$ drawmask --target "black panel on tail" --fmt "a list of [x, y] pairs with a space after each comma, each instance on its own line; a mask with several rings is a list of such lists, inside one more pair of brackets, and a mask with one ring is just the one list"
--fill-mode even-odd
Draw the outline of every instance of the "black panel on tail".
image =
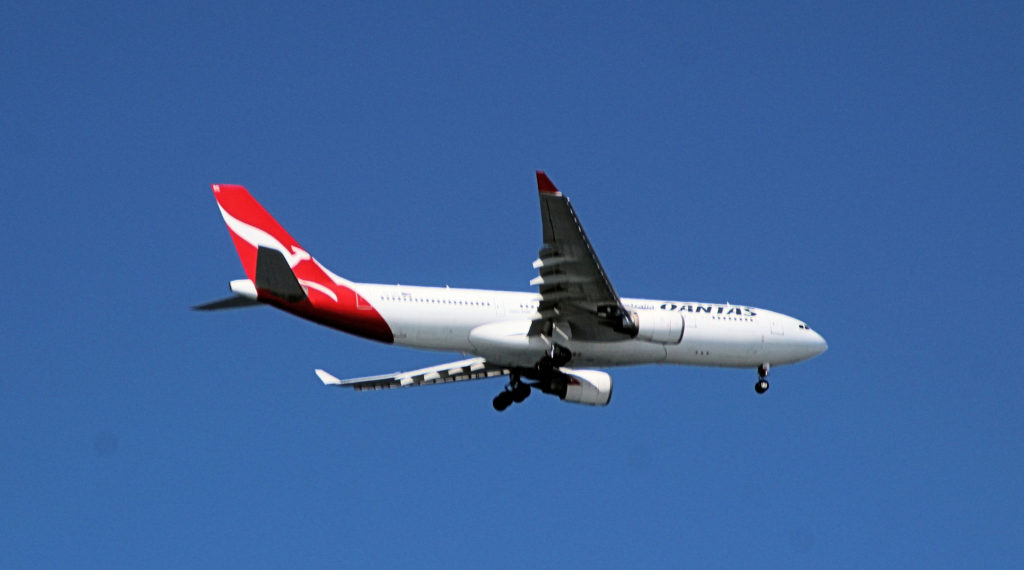
[[255, 286], [258, 291], [270, 293], [288, 302], [297, 302], [306, 298], [306, 294], [281, 252], [261, 245], [258, 249], [255, 276]]

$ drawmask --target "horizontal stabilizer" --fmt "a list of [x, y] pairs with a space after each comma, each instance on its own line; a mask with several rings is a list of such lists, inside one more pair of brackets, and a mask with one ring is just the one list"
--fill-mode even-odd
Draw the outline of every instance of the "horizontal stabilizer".
[[195, 310], [208, 311], [215, 310], [239, 308], [257, 306], [261, 304], [258, 300], [240, 296], [234, 296], [192, 307]]

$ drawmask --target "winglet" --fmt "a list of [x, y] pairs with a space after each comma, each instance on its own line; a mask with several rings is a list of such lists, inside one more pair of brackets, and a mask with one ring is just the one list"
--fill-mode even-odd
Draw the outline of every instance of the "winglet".
[[324, 385], [341, 385], [342, 381], [332, 375], [321, 369], [315, 369], [315, 373]]
[[544, 171], [537, 170], [536, 174], [538, 189], [540, 193], [560, 196], [561, 194], [550, 180]]

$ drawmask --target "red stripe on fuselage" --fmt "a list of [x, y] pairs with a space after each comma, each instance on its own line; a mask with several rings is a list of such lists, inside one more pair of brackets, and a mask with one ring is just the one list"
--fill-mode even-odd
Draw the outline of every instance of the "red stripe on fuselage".
[[334, 283], [327, 278], [327, 282], [314, 280], [319, 284], [334, 292], [337, 300], [326, 294], [320, 288], [303, 284], [307, 292], [309, 307], [303, 308], [300, 316], [345, 332], [387, 343], [393, 343], [394, 335], [387, 323], [376, 309], [364, 298], [348, 287]]
[[300, 302], [289, 302], [260, 292], [260, 299], [281, 309], [308, 320], [348, 333], [386, 343], [394, 343], [394, 335], [387, 323], [376, 309], [363, 297], [347, 286], [335, 283], [319, 266], [312, 258], [300, 262], [292, 269], [308, 297]]

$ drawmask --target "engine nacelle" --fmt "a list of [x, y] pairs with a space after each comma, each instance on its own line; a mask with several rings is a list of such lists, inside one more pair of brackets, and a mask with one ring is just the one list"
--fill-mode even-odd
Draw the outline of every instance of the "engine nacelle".
[[573, 370], [564, 368], [560, 370], [566, 375], [564, 387], [560, 385], [556, 393], [563, 401], [594, 406], [604, 406], [609, 403], [612, 393], [612, 381], [609, 374], [601, 371], [591, 370]]
[[678, 312], [655, 310], [637, 310], [632, 312], [632, 318], [638, 331], [635, 339], [642, 340], [663, 344], [678, 344], [681, 340], [684, 332], [685, 326], [682, 314]]

